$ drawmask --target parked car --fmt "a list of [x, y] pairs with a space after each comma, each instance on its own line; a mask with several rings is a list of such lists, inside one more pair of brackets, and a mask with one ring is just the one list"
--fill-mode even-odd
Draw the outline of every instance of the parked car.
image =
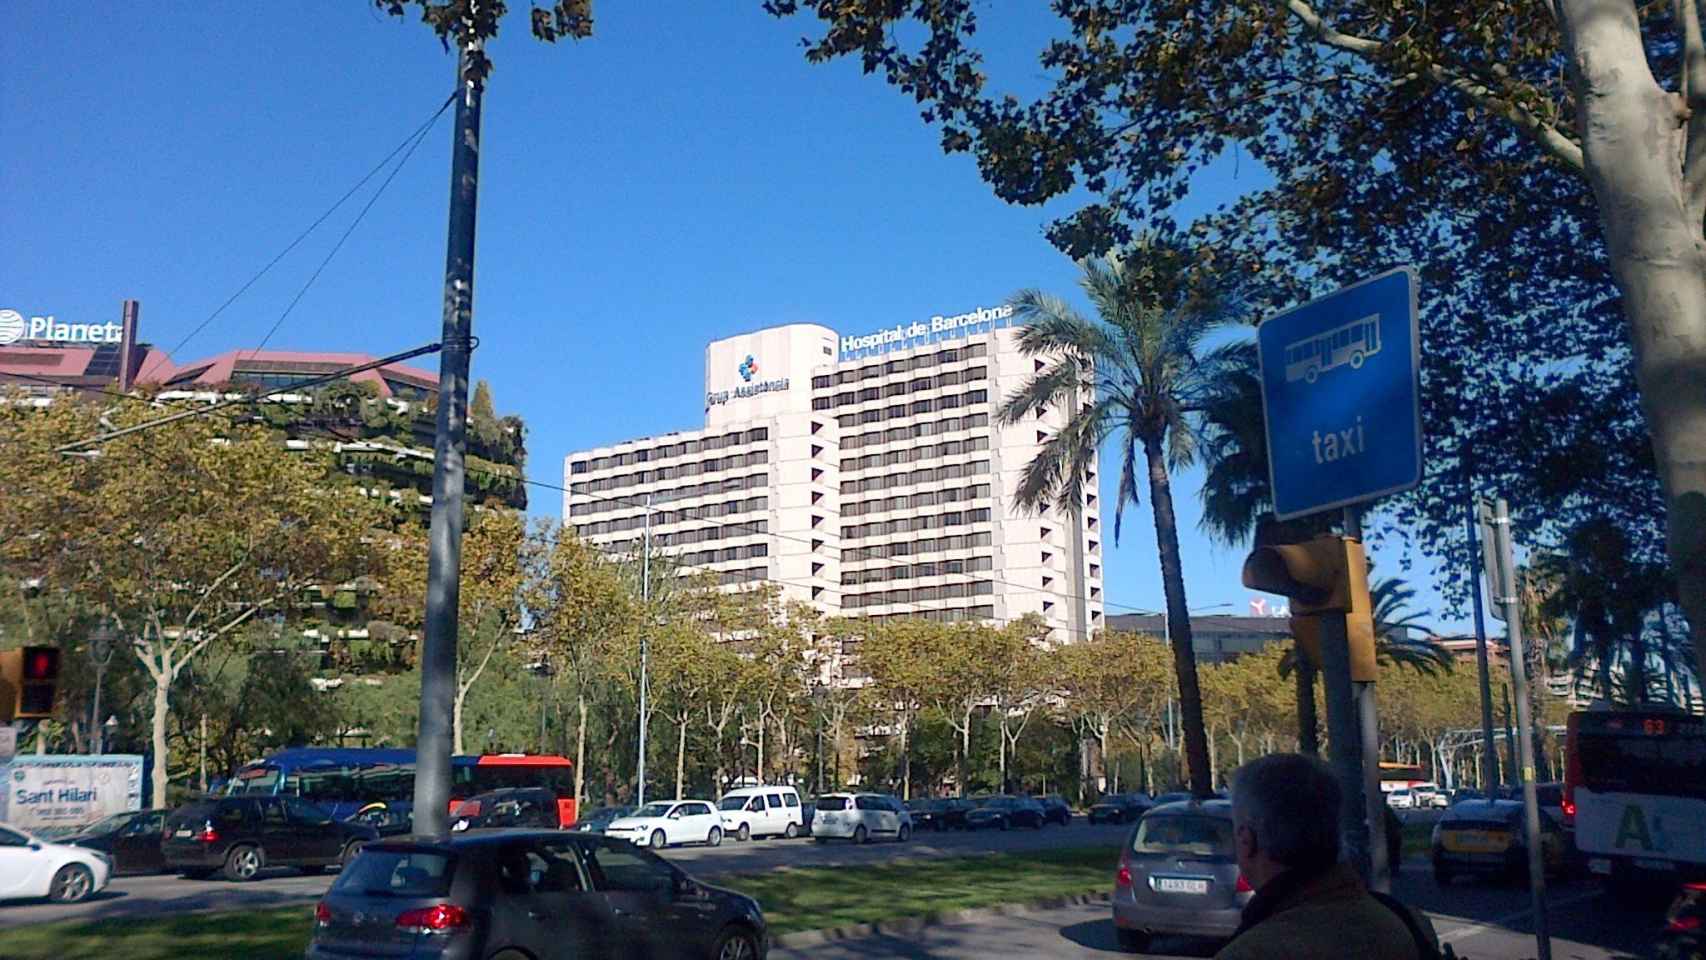
[[1416, 809], [1429, 808], [1445, 808], [1449, 806], [1449, 800], [1436, 784], [1428, 782], [1411, 785], [1410, 789], [1415, 801], [1414, 805]]
[[474, 828], [526, 828], [559, 829], [564, 826], [560, 821], [559, 807], [554, 791], [546, 788], [505, 788], [474, 795], [458, 804], [452, 814], [452, 830], [459, 831]]
[[649, 852], [623, 840], [572, 831], [501, 830], [459, 834], [448, 840], [390, 840], [370, 845], [344, 870], [317, 905], [307, 960], [359, 957], [404, 957], [441, 960], [563, 956], [601, 960], [634, 957], [763, 960], [769, 949], [768, 925], [756, 900], [701, 882]]
[[256, 796], [216, 798], [194, 801], [172, 812], [167, 818], [161, 844], [165, 867], [191, 877], [204, 877], [220, 870], [229, 881], [250, 881], [267, 865], [293, 866], [311, 874], [348, 861], [366, 843], [379, 839], [378, 831], [366, 824], [336, 820], [320, 807], [293, 796]]
[[903, 842], [911, 838], [913, 824], [910, 813], [894, 797], [873, 793], [838, 793], [819, 796], [811, 833], [815, 841], [823, 843], [831, 839], [845, 839], [860, 845], [874, 838], [887, 836]]
[[1242, 910], [1254, 893], [1238, 868], [1230, 803], [1224, 800], [1188, 801], [1158, 805], [1144, 815], [1123, 846], [1113, 885], [1112, 912], [1119, 943], [1124, 950], [1143, 952], [1158, 933], [1223, 939], [1238, 930]]
[[1001, 795], [988, 797], [978, 808], [968, 812], [966, 816], [968, 829], [996, 828], [1002, 830], [1018, 827], [1041, 829], [1045, 822], [1045, 813], [1040, 803], [1033, 799]]
[[[1461, 874], [1490, 875], [1526, 881], [1528, 864], [1523, 803], [1510, 800], [1479, 800], [1460, 803], [1448, 809], [1434, 829], [1431, 842], [1434, 878], [1442, 887]], [[1541, 817], [1541, 836], [1543, 863], [1548, 876], [1560, 876], [1567, 867], [1567, 844], [1562, 827], [1553, 818]]]
[[796, 789], [789, 786], [758, 786], [732, 790], [724, 795], [718, 806], [723, 830], [743, 841], [759, 836], [779, 836], [792, 839], [804, 833], [804, 821], [800, 798]]
[[1106, 795], [1090, 807], [1087, 813], [1088, 822], [1092, 825], [1102, 823], [1128, 823], [1137, 821], [1149, 807], [1148, 799], [1140, 794], [1119, 793]]
[[76, 903], [105, 888], [112, 876], [112, 862], [107, 854], [99, 850], [63, 843], [48, 842], [17, 828], [0, 825], [0, 900], [44, 897], [58, 903]]
[[569, 829], [579, 832], [603, 835], [610, 824], [616, 820], [631, 815], [636, 808], [630, 805], [610, 806], [595, 809], [575, 821]]
[[938, 832], [949, 829], [963, 830], [967, 828], [967, 814], [977, 806], [974, 801], [961, 797], [948, 798], [931, 798], [911, 801], [907, 807], [917, 830], [931, 829]]
[[1049, 822], [1056, 823], [1061, 826], [1069, 825], [1073, 815], [1071, 807], [1064, 798], [1058, 795], [1047, 795], [1037, 799], [1044, 809], [1045, 819]]
[[634, 844], [660, 849], [670, 845], [689, 843], [703, 843], [713, 847], [721, 844], [724, 834], [721, 818], [711, 803], [703, 800], [651, 801], [627, 816], [614, 820], [605, 829], [606, 836], [628, 840]]
[[1706, 883], [1689, 883], [1684, 885], [1667, 912], [1665, 928], [1659, 940], [1656, 955], [1660, 960], [1697, 960], [1706, 955]]
[[1470, 800], [1482, 800], [1487, 799], [1486, 794], [1481, 791], [1472, 789], [1459, 789], [1452, 792], [1450, 798], [1450, 805], [1454, 805], [1458, 803]]
[[58, 842], [100, 851], [111, 858], [113, 875], [157, 873], [165, 869], [161, 843], [166, 813], [159, 810], [139, 810], [115, 814], [62, 838]]
[[1386, 803], [1392, 810], [1407, 810], [1416, 808], [1416, 798], [1410, 788], [1404, 787], [1398, 787], [1386, 792]]
[[[1158, 807], [1166, 804], [1191, 801], [1193, 795], [1187, 791], [1173, 791], [1164, 793], [1155, 797], [1152, 806]], [[1225, 797], [1220, 797], [1220, 799], [1225, 799]]]

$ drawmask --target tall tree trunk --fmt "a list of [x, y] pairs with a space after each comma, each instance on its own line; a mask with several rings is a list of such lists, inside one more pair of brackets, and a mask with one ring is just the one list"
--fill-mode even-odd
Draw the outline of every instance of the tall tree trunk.
[[1178, 541], [1177, 524], [1165, 460], [1159, 438], [1144, 438], [1143, 443], [1148, 469], [1151, 501], [1168, 617], [1168, 631], [1179, 688], [1179, 703], [1192, 791], [1196, 796], [1206, 798], [1213, 793], [1210, 757], [1205, 731], [1200, 689]]
[[159, 671], [151, 670], [155, 684], [151, 721], [151, 736], [153, 756], [153, 765], [151, 777], [154, 809], [168, 809], [167, 794], [168, 777], [167, 772], [168, 757], [167, 738], [167, 727], [169, 715], [169, 692], [173, 676], [168, 662], [163, 658]]
[[1005, 793], [1007, 781], [1007, 738], [1008, 724], [1004, 711], [1000, 723], [999, 768], [999, 774], [1002, 789]]
[[1295, 671], [1298, 730], [1298, 751], [1303, 754], [1318, 757], [1320, 752], [1319, 725], [1315, 697], [1315, 669], [1301, 651], [1297, 649]]
[[[968, 707], [962, 716], [963, 724], [961, 731], [960, 760], [957, 775], [959, 779], [961, 796], [965, 795], [969, 778], [969, 745], [972, 708]], [[1004, 782], [1000, 790], [1005, 791]]]
[[902, 800], [910, 800], [910, 717], [901, 722], [902, 771]]
[[687, 714], [683, 714], [678, 719], [678, 745], [676, 769], [676, 799], [680, 800], [685, 798], [684, 790], [685, 752], [688, 724]]
[[1213, 793], [1215, 776], [1218, 770], [1218, 752], [1216, 738], [1212, 730], [1207, 731], [1206, 742], [1208, 752], [1209, 786], [1209, 793]]
[[586, 740], [586, 734], [588, 718], [588, 707], [584, 691], [577, 693], [577, 701], [578, 719], [576, 739], [576, 752], [574, 768], [575, 784], [575, 798], [579, 810], [584, 801]]
[[459, 684], [453, 703], [453, 753], [460, 755], [464, 753], [464, 705], [469, 687]]
[[766, 719], [762, 712], [759, 717], [757, 735], [758, 733], [755, 777], [759, 785], [766, 784], [765, 763]]
[[1666, 499], [1667, 544], [1680, 600], [1689, 621], [1699, 674], [1706, 678], [1706, 389], [1706, 219], [1706, 64], [1696, 3], [1679, 3], [1686, 70], [1680, 96], [1667, 92], [1652, 76], [1634, 3], [1624, 0], [1558, 0], [1555, 5], [1576, 91], [1585, 170], [1597, 202], [1608, 253], [1635, 349], [1635, 371]]

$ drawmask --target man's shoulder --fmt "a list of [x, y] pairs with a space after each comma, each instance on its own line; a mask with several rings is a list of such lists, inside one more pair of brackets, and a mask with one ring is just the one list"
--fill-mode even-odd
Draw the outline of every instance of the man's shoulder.
[[1243, 933], [1216, 954], [1216, 960], [1273, 960], [1283, 958], [1344, 955], [1346, 944], [1359, 944], [1358, 955], [1373, 960], [1420, 960], [1420, 953], [1407, 925], [1392, 910], [1372, 897], [1365, 894], [1357, 897], [1302, 904], [1269, 917]]

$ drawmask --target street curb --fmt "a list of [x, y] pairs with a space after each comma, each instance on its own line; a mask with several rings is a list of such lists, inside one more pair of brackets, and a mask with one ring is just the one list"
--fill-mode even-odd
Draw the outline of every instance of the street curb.
[[907, 935], [935, 926], [1003, 917], [1026, 912], [1109, 902], [1110, 895], [1107, 891], [1082, 894], [1058, 896], [1029, 901], [985, 907], [936, 912], [864, 924], [858, 924], [786, 934], [773, 938], [773, 946], [783, 949], [798, 949], [819, 946], [830, 942], [880, 935]]

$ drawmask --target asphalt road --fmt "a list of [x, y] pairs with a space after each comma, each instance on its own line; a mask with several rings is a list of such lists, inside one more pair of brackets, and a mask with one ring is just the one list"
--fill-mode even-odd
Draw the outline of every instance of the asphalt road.
[[[940, 925], [900, 936], [869, 936], [771, 952], [771, 960], [868, 960], [872, 958], [908, 958], [912, 960], [978, 960], [994, 956], [1019, 956], [1041, 960], [1103, 960], [1120, 954], [1107, 904], [1092, 904]], [[1427, 911], [1441, 939], [1465, 960], [1527, 960], [1537, 955], [1526, 889], [1459, 881], [1447, 890], [1436, 889], [1424, 868], [1412, 865], [1404, 872], [1394, 892], [1402, 899]], [[1558, 888], [1549, 899], [1553, 956], [1559, 960], [1633, 960], [1650, 955], [1661, 922], [1659, 913], [1632, 914], [1612, 903], [1594, 886], [1577, 882]], [[1158, 938], [1153, 958], [1211, 958], [1219, 944], [1180, 938]]]
[[[719, 847], [680, 847], [664, 850], [664, 856], [697, 876], [714, 881], [719, 875], [766, 871], [783, 867], [859, 865], [910, 857], [952, 857], [1001, 852], [1033, 851], [1064, 846], [1119, 845], [1130, 826], [1088, 825], [1080, 818], [1067, 828], [1052, 826], [1040, 830], [921, 833], [907, 843], [877, 842], [858, 847], [841, 841], [820, 845], [810, 840], [763, 839], [742, 843], [729, 838]], [[173, 875], [122, 877], [82, 904], [60, 905], [40, 901], [0, 903], [0, 927], [60, 920], [157, 915], [203, 910], [250, 909], [313, 902], [329, 887], [332, 876], [305, 876], [292, 869], [267, 870], [258, 879], [244, 884], [217, 879], [193, 880]]]

